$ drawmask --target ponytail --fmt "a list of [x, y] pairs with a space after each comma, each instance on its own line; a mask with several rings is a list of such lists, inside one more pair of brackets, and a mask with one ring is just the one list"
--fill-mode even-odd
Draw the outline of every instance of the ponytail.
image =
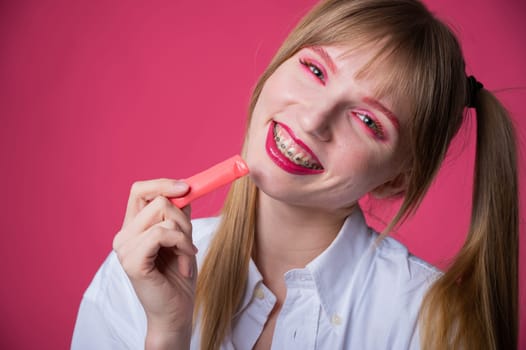
[[423, 301], [420, 318], [422, 333], [422, 349], [517, 349], [518, 311], [518, 192], [516, 150], [513, 126], [505, 109], [491, 93], [483, 89], [478, 94], [476, 107], [477, 121], [477, 136], [471, 223], [466, 242], [447, 272], [431, 287]]
[[212, 241], [197, 280], [196, 297], [194, 316], [194, 325], [197, 316], [201, 315], [201, 329], [197, 330], [201, 332], [201, 350], [207, 350], [219, 349], [223, 339], [230, 330], [231, 323], [238, 306], [243, 296], [248, 275], [248, 267], [252, 252], [254, 237], [257, 189], [249, 177], [244, 177], [233, 184], [224, 205], [222, 220]]

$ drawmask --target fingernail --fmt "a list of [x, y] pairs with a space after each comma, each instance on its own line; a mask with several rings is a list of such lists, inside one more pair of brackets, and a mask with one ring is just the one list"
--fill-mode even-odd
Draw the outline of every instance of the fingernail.
[[174, 183], [173, 187], [175, 191], [184, 191], [188, 190], [188, 184], [182, 181], [178, 181]]
[[188, 278], [192, 279], [193, 277], [194, 271], [193, 264], [189, 265], [187, 276]]

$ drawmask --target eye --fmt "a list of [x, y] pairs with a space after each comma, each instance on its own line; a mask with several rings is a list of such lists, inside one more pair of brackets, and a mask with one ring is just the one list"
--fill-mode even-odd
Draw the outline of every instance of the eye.
[[382, 125], [378, 122], [371, 116], [363, 112], [353, 112], [353, 114], [357, 116], [371, 131], [374, 135], [380, 139], [384, 139], [386, 137], [385, 136]]
[[302, 59], [299, 60], [301, 64], [311, 71], [312, 74], [318, 78], [321, 82], [325, 82], [326, 78], [324, 73], [323, 71], [320, 67], [313, 63], [308, 60], [302, 58]]

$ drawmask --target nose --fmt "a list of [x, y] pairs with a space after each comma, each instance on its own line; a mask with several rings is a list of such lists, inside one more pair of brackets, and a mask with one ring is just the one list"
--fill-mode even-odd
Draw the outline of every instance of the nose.
[[337, 113], [337, 107], [326, 102], [324, 103], [311, 104], [301, 114], [299, 118], [299, 124], [305, 133], [309, 134], [322, 141], [327, 142], [331, 140], [334, 128], [334, 120]]

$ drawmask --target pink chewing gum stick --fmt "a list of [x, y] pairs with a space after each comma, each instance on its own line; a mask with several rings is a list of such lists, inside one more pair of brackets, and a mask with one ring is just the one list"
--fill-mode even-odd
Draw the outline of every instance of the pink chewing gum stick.
[[194, 200], [247, 174], [249, 171], [248, 167], [242, 158], [238, 154], [224, 161], [219, 163], [204, 171], [190, 177], [186, 179], [182, 180], [190, 186], [189, 192], [184, 197], [170, 198], [170, 201], [179, 208], [182, 208]]

